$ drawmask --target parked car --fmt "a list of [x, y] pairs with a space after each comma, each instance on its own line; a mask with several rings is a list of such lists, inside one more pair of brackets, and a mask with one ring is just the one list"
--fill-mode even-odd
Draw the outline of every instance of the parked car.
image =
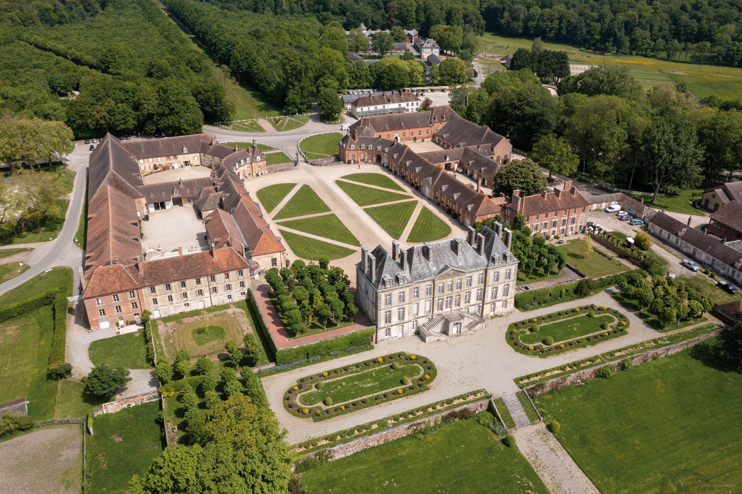
[[680, 264], [691, 270], [695, 272], [699, 271], [700, 267], [694, 262], [689, 260], [683, 260]]
[[719, 281], [717, 284], [718, 287], [722, 289], [731, 294], [736, 294], [738, 291], [736, 287], [725, 281]]
[[701, 201], [699, 200], [697, 200], [693, 202], [693, 206], [697, 209], [701, 209]]
[[609, 213], [613, 213], [617, 212], [621, 210], [621, 206], [617, 205], [612, 205], [614, 206], [610, 206], [605, 209], [605, 212]]
[[94, 144], [98, 142], [96, 138], [93, 138], [91, 142]]
[[89, 139], [85, 139], [84, 143], [86, 144], [90, 144], [90, 140]]
[[627, 221], [631, 219], [630, 215], [626, 214], [622, 214], [624, 215], [618, 215], [618, 219], [621, 221]]
[[89, 148], [89, 151], [93, 151], [95, 148], [95, 146], [91, 144]]
[[630, 220], [629, 224], [632, 226], [639, 226], [644, 224], [644, 221], [640, 219], [636, 218], [634, 218]]
[[444, 94], [446, 91], [446, 89], [444, 88], [441, 90]]

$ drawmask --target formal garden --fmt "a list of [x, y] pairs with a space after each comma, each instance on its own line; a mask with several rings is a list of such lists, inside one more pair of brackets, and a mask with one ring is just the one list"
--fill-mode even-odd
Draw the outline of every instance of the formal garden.
[[340, 189], [344, 191], [355, 203], [362, 207], [410, 199], [409, 195], [404, 194], [358, 184], [337, 179], [336, 183]]
[[400, 353], [363, 361], [355, 364], [319, 373], [299, 379], [296, 384], [287, 390], [284, 396], [284, 407], [293, 415], [301, 417], [311, 417], [314, 421], [323, 420], [425, 391], [437, 375], [437, 369], [429, 359], [421, 356]]
[[344, 180], [385, 188], [401, 192], [405, 192], [405, 189], [396, 183], [393, 179], [382, 173], [356, 173], [340, 177]]
[[[279, 226], [296, 230], [355, 246], [359, 246], [361, 244], [350, 231], [334, 213], [329, 214], [293, 220], [289, 220], [278, 223]], [[299, 257], [306, 258], [304, 255]], [[314, 258], [309, 258], [315, 260]]]
[[331, 210], [309, 185], [303, 185], [289, 200], [279, 212], [274, 216], [273, 220], [278, 220], [327, 212]]
[[303, 151], [308, 159], [322, 158], [337, 155], [338, 153], [338, 146], [343, 137], [342, 133], [336, 132], [331, 133], [319, 134], [305, 138], [299, 142], [299, 150]]
[[426, 206], [423, 206], [413, 226], [407, 239], [407, 242], [419, 243], [438, 240], [448, 236], [451, 232], [451, 227]]
[[276, 207], [296, 186], [296, 184], [290, 183], [282, 183], [269, 186], [261, 189], [257, 191], [256, 196], [264, 208], [267, 213], [271, 213]]
[[627, 334], [629, 321], [626, 316], [615, 309], [603, 306], [587, 305], [511, 323], [505, 336], [509, 345], [520, 353], [545, 357], [555, 355], [573, 349], [596, 344], [600, 342]]
[[290, 248], [296, 256], [309, 261], [317, 261], [324, 257], [330, 260], [335, 260], [350, 256], [356, 252], [355, 250], [334, 244], [284, 230], [279, 228], [279, 232]]

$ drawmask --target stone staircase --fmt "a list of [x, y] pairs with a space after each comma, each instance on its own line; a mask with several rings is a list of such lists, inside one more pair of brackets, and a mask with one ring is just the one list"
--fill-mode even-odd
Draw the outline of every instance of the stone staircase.
[[502, 399], [516, 426], [516, 428], [526, 426], [531, 423], [516, 394], [505, 395]]

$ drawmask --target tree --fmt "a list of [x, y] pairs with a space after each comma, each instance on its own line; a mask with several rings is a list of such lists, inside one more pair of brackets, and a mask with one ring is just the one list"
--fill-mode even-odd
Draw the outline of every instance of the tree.
[[403, 28], [397, 25], [392, 27], [389, 34], [391, 38], [393, 43], [406, 43], [406, 34]]
[[732, 174], [742, 162], [742, 112], [735, 110], [717, 112], [699, 130], [700, 143], [705, 147], [704, 171], [706, 181], [710, 182], [718, 179], [722, 171], [726, 170], [729, 174], [728, 180], [732, 179]]
[[386, 54], [390, 52], [393, 42], [391, 36], [385, 32], [381, 31], [373, 35], [373, 44], [374, 48], [379, 55], [383, 58]]
[[466, 81], [466, 63], [462, 60], [455, 58], [446, 58], [439, 66], [439, 80], [442, 84], [449, 85], [464, 84]]
[[323, 120], [327, 122], [337, 121], [341, 112], [343, 111], [343, 103], [336, 91], [330, 88], [324, 88], [320, 90], [318, 97], [318, 103]]
[[559, 96], [573, 92], [578, 92], [589, 96], [602, 95], [610, 95], [630, 99], [637, 99], [643, 97], [643, 91], [640, 85], [631, 74], [628, 67], [623, 65], [602, 64], [591, 68], [579, 75], [566, 77], [559, 82], [557, 88]]
[[406, 61], [395, 58], [386, 58], [371, 65], [369, 69], [374, 82], [374, 86], [380, 89], [385, 90], [400, 89], [410, 85], [410, 71]]
[[166, 384], [172, 380], [173, 376], [173, 369], [168, 360], [163, 357], [158, 362], [155, 369], [154, 374], [155, 378], [162, 384]]
[[261, 355], [259, 345], [254, 334], [252, 333], [247, 333], [243, 339], [245, 347], [244, 359], [247, 366], [252, 367], [258, 364]]
[[511, 196], [514, 190], [519, 190], [522, 196], [527, 196], [541, 193], [547, 188], [547, 181], [537, 164], [528, 158], [521, 160], [515, 160], [501, 168], [499, 172], [495, 174], [493, 184], [493, 192], [500, 193]]
[[162, 81], [157, 90], [157, 108], [155, 113], [156, 127], [170, 135], [187, 135], [201, 133], [203, 124], [203, 115], [195, 99], [185, 84], [176, 78], [170, 78]]
[[688, 118], [673, 108], [661, 108], [656, 113], [644, 136], [642, 147], [642, 159], [644, 167], [649, 176], [653, 189], [652, 203], [655, 203], [657, 195], [663, 186], [672, 185], [680, 189], [687, 189], [697, 184], [700, 178], [700, 168], [699, 163], [703, 154], [703, 149], [697, 146], [697, 137], [695, 129]]
[[637, 248], [646, 251], [650, 251], [652, 244], [652, 240], [648, 233], [642, 231], [638, 231], [634, 238], [634, 242]]
[[100, 366], [94, 367], [92, 371], [88, 374], [85, 389], [89, 394], [105, 398], [109, 398], [115, 393], [118, 388], [123, 386], [131, 380], [129, 371], [125, 369], [114, 369], [105, 364], [101, 364]]
[[452, 87], [449, 92], [449, 103], [450, 107], [460, 115], [465, 116], [467, 111], [468, 93], [468, 87], [464, 85]]
[[581, 251], [582, 253], [582, 257], [585, 258], [594, 252], [594, 249], [592, 239], [588, 234], [583, 240]]
[[402, 60], [406, 61], [415, 60], [415, 58], [411, 51], [408, 49], [407, 48], [401, 57]]
[[234, 340], [228, 340], [225, 344], [225, 349], [230, 356], [231, 360], [235, 365], [239, 365], [239, 364], [242, 359], [242, 353], [238, 346]]
[[352, 62], [347, 65], [346, 70], [348, 81], [348, 87], [355, 89], [359, 89], [371, 87], [373, 85], [373, 81], [369, 67], [364, 61], [359, 60], [359, 61]]
[[235, 113], [235, 106], [227, 100], [226, 93], [223, 87], [213, 79], [208, 79], [199, 89], [196, 99], [206, 121], [213, 122], [231, 121]]
[[579, 157], [571, 151], [570, 147], [566, 140], [553, 134], [541, 138], [533, 147], [529, 157], [541, 166], [549, 170], [549, 180], [552, 180], [552, 173], [555, 173], [567, 176], [578, 169], [579, 161]]
[[213, 363], [209, 358], [205, 357], [199, 357], [196, 363], [195, 369], [195, 373], [198, 375], [204, 376], [208, 374], [213, 372]]
[[528, 151], [543, 136], [551, 134], [554, 130], [556, 125], [557, 113], [556, 101], [546, 89], [536, 84], [526, 84], [520, 89], [513, 91], [508, 91], [493, 99], [487, 113], [487, 120], [491, 129], [510, 138], [513, 146]]
[[355, 29], [350, 30], [348, 37], [350, 41], [350, 47], [353, 52], [358, 53], [364, 53], [369, 50], [370, 43], [364, 32], [357, 28], [353, 28]]

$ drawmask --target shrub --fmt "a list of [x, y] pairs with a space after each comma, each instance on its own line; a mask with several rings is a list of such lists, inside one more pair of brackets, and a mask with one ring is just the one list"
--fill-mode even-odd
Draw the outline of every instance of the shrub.
[[612, 371], [610, 367], [606, 366], [599, 368], [596, 374], [597, 377], [605, 379], [609, 378], [612, 374]]
[[312, 456], [308, 456], [296, 463], [295, 469], [295, 473], [302, 473], [320, 466], [328, 461], [330, 457], [330, 452], [326, 450], [318, 452]]
[[594, 310], [590, 310], [588, 313], [588, 317], [593, 317], [594, 319], [595, 315], [596, 315]]
[[552, 433], [556, 434], [557, 433], [560, 431], [560, 423], [554, 420], [550, 422], [549, 427]]
[[619, 366], [618, 366], [621, 371], [625, 371], [629, 369], [632, 366], [631, 361], [630, 359], [625, 359], [620, 362]]
[[213, 364], [211, 360], [206, 357], [199, 357], [196, 364], [195, 369], [195, 373], [198, 375], [205, 375], [211, 373], [213, 370]]
[[324, 401], [324, 404], [327, 406], [331, 406], [333, 403], [333, 401], [331, 397], [326, 397]]
[[533, 333], [538, 333], [540, 329], [539, 325], [535, 323], [534, 323], [530, 325], [529, 330]]
[[405, 377], [402, 380], [402, 384], [405, 385], [409, 385], [410, 383], [410, 382], [409, 378]]
[[327, 377], [328, 376], [328, 372], [323, 372], [322, 375], [323, 377]]
[[70, 363], [65, 363], [55, 367], [49, 369], [49, 373], [52, 378], [61, 379], [67, 378], [71, 375], [72, 367]]
[[425, 381], [426, 380], [430, 379], [430, 375], [426, 374], [424, 377]]
[[411, 354], [410, 359], [414, 360], [416, 359], [416, 355], [412, 355]]
[[513, 435], [509, 434], [503, 438], [503, 442], [506, 446], [510, 448], [514, 448], [516, 445], [516, 439]]
[[601, 324], [601, 328], [604, 330], [610, 329], [609, 328], [609, 324], [606, 322], [605, 322]]
[[324, 382], [322, 381], [320, 381], [316, 383], [316, 389], [320, 390], [324, 388]]
[[399, 369], [400, 366], [399, 365], [397, 362], [393, 362], [395, 363], [392, 363], [391, 368], [397, 370], [395, 369]]
[[377, 360], [377, 362], [381, 363], [383, 362], [383, 358], [379, 357]]
[[544, 344], [548, 346], [551, 346], [554, 342], [553, 338], [549, 336], [543, 340]]
[[495, 422], [495, 417], [491, 412], [487, 411], [483, 411], [474, 415], [475, 420], [481, 425], [487, 427]]
[[404, 393], [403, 392], [403, 391], [402, 389], [398, 389], [397, 393], [400, 394]]
[[716, 278], [716, 274], [714, 272], [710, 272], [709, 276], [713, 279]]
[[258, 364], [260, 357], [260, 350], [257, 342], [255, 337], [252, 333], [248, 333], [244, 336], [243, 340], [245, 347], [244, 360], [246, 365], [252, 367]]

